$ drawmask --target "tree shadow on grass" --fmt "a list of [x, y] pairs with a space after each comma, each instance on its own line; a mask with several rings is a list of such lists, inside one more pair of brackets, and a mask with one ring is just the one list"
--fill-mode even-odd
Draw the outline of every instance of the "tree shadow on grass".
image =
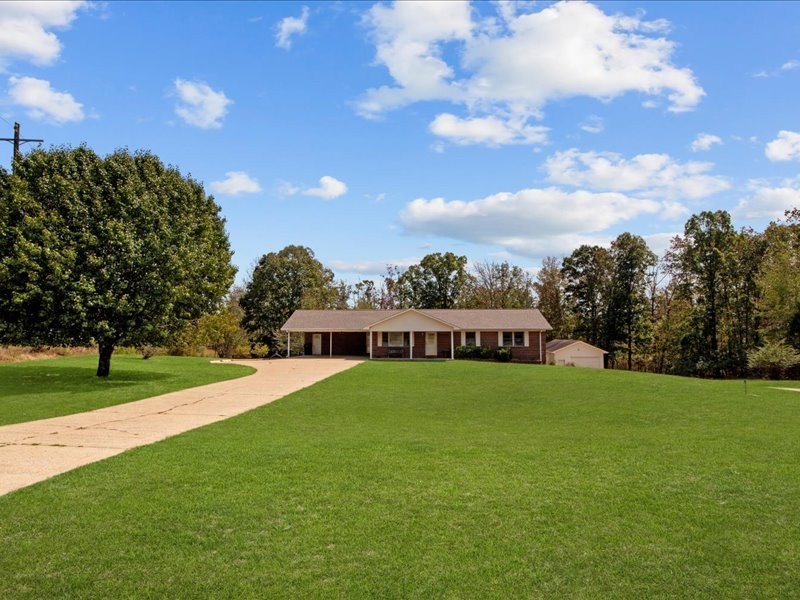
[[87, 393], [105, 390], [113, 390], [175, 378], [170, 373], [121, 369], [113, 370], [108, 378], [96, 377], [94, 368], [39, 364], [26, 366], [26, 368], [12, 373], [0, 370], [0, 399], [31, 394], [42, 395], [46, 394]]

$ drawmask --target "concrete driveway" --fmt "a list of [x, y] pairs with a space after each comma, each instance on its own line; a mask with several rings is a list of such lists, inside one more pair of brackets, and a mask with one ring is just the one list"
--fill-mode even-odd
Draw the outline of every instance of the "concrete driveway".
[[156, 442], [180, 433], [237, 415], [280, 398], [361, 363], [358, 359], [302, 357], [276, 360], [243, 360], [234, 362], [257, 368], [256, 373], [242, 378], [202, 386], [88, 412], [0, 427], [0, 496], [86, 464], [98, 461], [136, 447]]

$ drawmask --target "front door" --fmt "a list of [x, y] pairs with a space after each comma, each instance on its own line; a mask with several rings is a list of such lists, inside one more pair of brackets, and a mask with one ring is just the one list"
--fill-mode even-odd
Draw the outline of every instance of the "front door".
[[312, 355], [321, 355], [322, 347], [322, 338], [321, 334], [312, 334]]
[[437, 332], [426, 332], [425, 337], [425, 356], [436, 356], [437, 352]]

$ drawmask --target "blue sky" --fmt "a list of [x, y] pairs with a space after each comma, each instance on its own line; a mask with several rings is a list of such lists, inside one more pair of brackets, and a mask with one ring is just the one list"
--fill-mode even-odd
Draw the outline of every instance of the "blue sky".
[[[223, 208], [241, 282], [258, 256], [290, 244], [305, 244], [342, 278], [377, 277], [387, 264], [408, 265], [430, 252], [452, 251], [476, 260], [505, 260], [535, 271], [543, 256], [568, 254], [581, 243], [607, 243], [624, 230], [641, 235], [660, 253], [693, 212], [721, 209], [731, 211], [737, 226], [762, 227], [800, 202], [800, 3], [743, 2], [453, 3], [251, 3], [0, 2], [0, 128], [21, 121], [23, 137], [45, 138], [47, 145], [85, 143], [103, 155], [119, 147], [148, 149], [202, 182]], [[10, 144], [0, 155], [7, 166], [11, 156]]]

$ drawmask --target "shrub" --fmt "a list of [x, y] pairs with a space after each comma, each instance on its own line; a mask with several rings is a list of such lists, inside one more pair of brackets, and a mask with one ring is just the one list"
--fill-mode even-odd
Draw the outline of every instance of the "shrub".
[[497, 361], [502, 362], [509, 362], [512, 357], [512, 351], [510, 347], [499, 347], [495, 352], [495, 357]]
[[155, 346], [149, 345], [144, 345], [138, 348], [139, 352], [141, 352], [143, 360], [146, 360], [158, 354], [159, 348]]
[[750, 351], [748, 354], [748, 368], [753, 372], [762, 376], [766, 376], [772, 379], [779, 379], [785, 376], [787, 371], [800, 363], [800, 354], [793, 348], [782, 341], [777, 342], [768, 342], [761, 347]]
[[457, 346], [455, 349], [455, 358], [460, 359], [480, 358], [479, 351], [478, 347], [470, 346]]
[[479, 358], [486, 359], [495, 359], [495, 352], [492, 348], [480, 346], [479, 349]]

